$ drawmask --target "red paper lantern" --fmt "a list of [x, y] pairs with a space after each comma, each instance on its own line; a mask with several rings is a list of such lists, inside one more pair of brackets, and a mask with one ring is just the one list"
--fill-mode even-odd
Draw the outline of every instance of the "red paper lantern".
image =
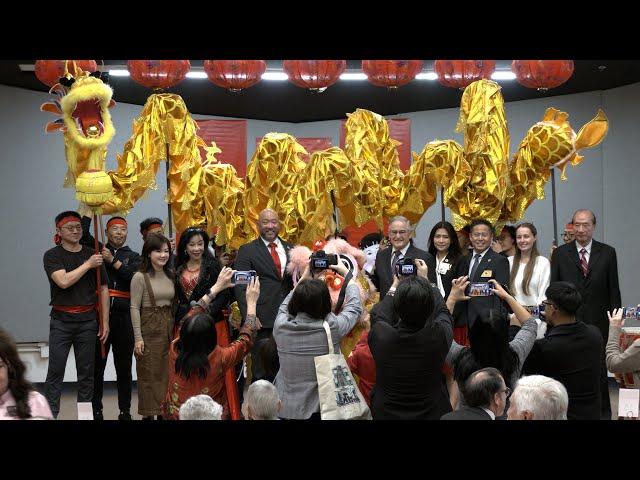
[[285, 60], [283, 63], [283, 69], [287, 74], [291, 82], [302, 88], [306, 88], [312, 91], [318, 92], [322, 92], [337, 81], [346, 68], [346, 60]]
[[418, 73], [422, 70], [424, 61], [420, 60], [362, 60], [362, 69], [368, 78], [369, 82], [377, 86], [387, 87], [393, 89], [400, 87], [412, 81]]
[[516, 77], [517, 81], [524, 86], [530, 88], [535, 88], [541, 91], [545, 91], [551, 88], [555, 88], [564, 83], [573, 75], [574, 67], [574, 62], [571, 60], [514, 60], [512, 64], [512, 70]]
[[146, 87], [156, 89], [165, 89], [176, 85], [183, 80], [190, 69], [190, 62], [187, 60], [129, 60], [127, 63], [127, 68], [133, 80]]
[[436, 60], [434, 63], [434, 69], [440, 83], [447, 87], [463, 89], [475, 81], [490, 78], [495, 69], [496, 63], [494, 60]]
[[242, 90], [250, 87], [258, 83], [266, 69], [266, 62], [263, 60], [204, 60], [204, 69], [210, 81], [216, 85], [234, 92], [238, 92]]
[[49, 87], [51, 87], [58, 83], [60, 78], [64, 75], [65, 69], [65, 62], [67, 62], [67, 69], [69, 73], [75, 77], [77, 74], [74, 64], [80, 69], [84, 71], [93, 72], [97, 71], [97, 64], [95, 60], [37, 60], [35, 64], [35, 74], [38, 79]]

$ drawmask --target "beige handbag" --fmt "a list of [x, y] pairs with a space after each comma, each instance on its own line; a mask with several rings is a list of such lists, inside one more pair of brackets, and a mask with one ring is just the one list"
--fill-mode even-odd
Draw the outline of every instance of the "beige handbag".
[[335, 354], [329, 324], [324, 320], [323, 324], [327, 337], [330, 352], [326, 355], [318, 356], [314, 358], [317, 380], [322, 420], [371, 420], [371, 413], [348, 367], [344, 356], [339, 352]]

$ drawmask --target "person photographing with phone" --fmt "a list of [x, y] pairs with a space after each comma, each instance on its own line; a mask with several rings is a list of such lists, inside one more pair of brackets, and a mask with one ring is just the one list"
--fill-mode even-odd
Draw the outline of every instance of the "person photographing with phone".
[[[480, 312], [469, 332], [469, 346], [464, 346], [454, 341], [447, 356], [447, 364], [453, 368], [453, 376], [459, 391], [472, 373], [482, 368], [491, 367], [498, 369], [505, 381], [507, 387], [513, 389], [523, 367], [524, 363], [536, 340], [537, 324], [534, 317], [494, 279], [488, 282], [491, 289], [491, 293], [506, 303], [514, 313], [511, 322], [514, 326], [521, 327], [513, 339], [509, 342], [509, 320], [504, 309], [487, 309]], [[457, 302], [469, 300], [467, 294], [470, 283], [466, 275], [453, 280], [451, 292], [447, 300], [447, 308], [454, 309]], [[458, 399], [461, 405], [467, 405], [463, 394]]]
[[452, 318], [437, 287], [432, 286], [429, 279], [427, 263], [422, 259], [411, 259], [406, 257], [397, 265], [393, 282], [386, 295], [371, 311], [371, 327], [368, 342], [376, 367], [376, 383], [371, 392], [371, 410], [374, 419], [438, 419], [451, 410], [447, 388], [443, 380], [442, 368], [453, 337]]
[[229, 408], [224, 379], [225, 372], [240, 362], [249, 350], [261, 325], [256, 313], [256, 307], [260, 292], [260, 281], [258, 277], [252, 277], [246, 287], [245, 301], [247, 306], [247, 317], [237, 339], [228, 346], [217, 345], [218, 341], [213, 318], [208, 313], [210, 296], [216, 297], [218, 292], [222, 292], [233, 286], [231, 280], [234, 276], [234, 271], [226, 267], [221, 272], [216, 283], [211, 288], [210, 294], [205, 295], [198, 303], [201, 308], [198, 313], [190, 314], [183, 320], [178, 336], [171, 344], [169, 351], [169, 379], [164, 406], [166, 419], [178, 420], [181, 405], [188, 399], [196, 395], [205, 394], [209, 396], [223, 407], [222, 420], [229, 419]]
[[[320, 420], [320, 407], [317, 378], [314, 357], [325, 355], [329, 352], [327, 335], [323, 325], [326, 320], [330, 329], [334, 350], [339, 352], [341, 339], [350, 332], [362, 314], [363, 309], [358, 286], [345, 265], [323, 253], [312, 257], [294, 290], [289, 293], [280, 305], [273, 329], [273, 336], [277, 346], [280, 368], [274, 381], [283, 406], [278, 414], [284, 419]], [[328, 269], [333, 270], [346, 279], [344, 301], [339, 313], [332, 312], [331, 298], [326, 282], [317, 278]]]

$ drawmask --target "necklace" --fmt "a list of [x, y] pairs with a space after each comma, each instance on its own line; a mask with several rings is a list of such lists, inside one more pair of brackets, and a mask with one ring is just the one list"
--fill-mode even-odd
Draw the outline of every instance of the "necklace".
[[187, 263], [186, 267], [187, 271], [188, 271], [192, 273], [199, 272], [201, 268], [201, 265], [199, 265], [194, 269], [190, 269]]

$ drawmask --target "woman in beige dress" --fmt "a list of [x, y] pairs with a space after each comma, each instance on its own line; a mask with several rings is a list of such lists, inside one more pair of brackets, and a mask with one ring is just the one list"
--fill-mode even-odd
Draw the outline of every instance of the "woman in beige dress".
[[142, 261], [140, 269], [131, 279], [131, 317], [134, 331], [138, 392], [138, 413], [143, 416], [143, 420], [152, 420], [155, 414], [161, 420], [162, 406], [167, 389], [168, 377], [167, 357], [173, 326], [174, 274], [171, 268], [171, 255], [170, 241], [161, 234], [148, 234], [142, 250]]

